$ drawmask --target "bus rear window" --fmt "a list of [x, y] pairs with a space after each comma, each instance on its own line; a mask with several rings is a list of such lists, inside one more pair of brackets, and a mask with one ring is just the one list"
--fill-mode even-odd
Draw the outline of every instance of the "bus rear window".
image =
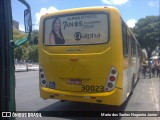
[[45, 19], [44, 26], [44, 45], [75, 45], [92, 44], [96, 44], [107, 43], [108, 41], [108, 27], [108, 15], [105, 13], [90, 13], [86, 14], [87, 13], [84, 14], [59, 16], [56, 16]]

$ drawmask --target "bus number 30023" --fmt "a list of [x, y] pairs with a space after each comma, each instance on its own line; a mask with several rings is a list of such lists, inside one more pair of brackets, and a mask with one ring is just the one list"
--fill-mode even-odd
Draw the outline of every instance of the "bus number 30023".
[[88, 85], [82, 85], [82, 91], [89, 91], [102, 92], [104, 91], [104, 86], [96, 86], [90, 85], [92, 86]]

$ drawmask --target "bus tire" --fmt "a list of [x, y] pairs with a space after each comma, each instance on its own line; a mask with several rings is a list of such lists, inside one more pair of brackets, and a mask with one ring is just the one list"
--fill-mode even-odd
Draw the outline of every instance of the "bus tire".
[[60, 100], [60, 102], [66, 102], [68, 100]]

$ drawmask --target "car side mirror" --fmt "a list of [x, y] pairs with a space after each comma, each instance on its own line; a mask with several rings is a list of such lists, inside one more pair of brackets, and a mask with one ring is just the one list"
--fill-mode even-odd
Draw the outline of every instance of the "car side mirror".
[[31, 11], [30, 9], [26, 9], [25, 11], [24, 9], [24, 22], [25, 28], [25, 32], [29, 33], [32, 32], [32, 24]]

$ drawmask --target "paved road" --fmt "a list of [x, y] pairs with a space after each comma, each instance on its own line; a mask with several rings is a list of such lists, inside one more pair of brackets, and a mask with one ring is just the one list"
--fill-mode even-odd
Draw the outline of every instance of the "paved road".
[[[137, 84], [136, 86], [133, 94], [129, 99], [124, 106], [117, 108], [119, 107], [108, 106], [93, 104], [84, 103], [70, 102], [61, 102], [58, 100], [51, 99], [49, 100], [44, 100], [40, 98], [39, 92], [39, 88], [38, 71], [30, 71], [28, 72], [16, 72], [16, 110], [19, 111], [58, 111], [56, 110], [66, 111], [70, 110], [71, 111], [100, 111], [147, 111], [160, 111], [160, 97], [159, 99], [160, 93], [160, 80], [159, 78], [145, 79], [140, 79]], [[113, 119], [118, 120], [158, 120], [158, 118], [156, 117], [139, 117], [141, 118], [133, 117], [121, 117]], [[46, 117], [38, 118], [35, 120], [59, 120], [74, 119], [79, 120], [85, 118], [74, 118], [54, 117], [48, 116]], [[17, 120], [21, 120], [23, 118], [17, 118]], [[30, 118], [24, 118], [23, 119], [27, 120]], [[91, 118], [94, 119], [100, 119], [98, 118]], [[90, 119], [86, 118], [86, 120]], [[104, 118], [102, 119], [106, 119], [108, 118]]]

